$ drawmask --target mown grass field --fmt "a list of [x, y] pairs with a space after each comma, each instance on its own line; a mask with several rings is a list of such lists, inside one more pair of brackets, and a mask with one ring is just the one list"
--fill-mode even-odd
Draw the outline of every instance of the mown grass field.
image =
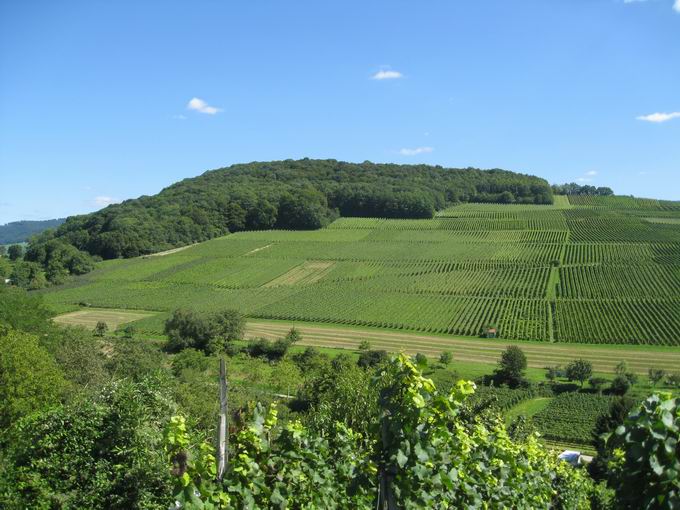
[[[430, 352], [441, 347], [418, 339], [419, 334], [477, 338], [486, 326], [495, 325], [502, 341], [536, 341], [537, 361], [561, 361], [562, 352], [575, 353], [580, 344], [661, 346], [680, 347], [680, 223], [680, 203], [621, 197], [559, 197], [554, 206], [467, 204], [446, 209], [430, 220], [395, 220], [372, 218], [341, 218], [325, 229], [314, 231], [261, 231], [237, 233], [159, 256], [101, 262], [95, 271], [63, 286], [45, 290], [46, 300], [61, 312], [74, 311], [84, 302], [94, 307], [158, 312], [137, 322], [138, 330], [159, 334], [165, 317], [178, 306], [206, 310], [238, 308], [252, 320], [280, 320], [390, 330], [380, 345]], [[478, 340], [463, 346], [471, 359], [491, 359]], [[611, 366], [608, 351], [592, 353], [593, 361], [607, 371]], [[643, 371], [649, 355], [637, 349], [630, 364]], [[394, 330], [412, 334], [400, 339], [394, 336]], [[669, 356], [650, 354], [660, 363]]]

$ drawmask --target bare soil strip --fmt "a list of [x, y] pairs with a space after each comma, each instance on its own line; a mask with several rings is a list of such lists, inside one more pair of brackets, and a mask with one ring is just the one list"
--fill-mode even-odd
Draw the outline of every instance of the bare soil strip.
[[268, 248], [272, 246], [274, 244], [269, 244], [262, 247], [256, 248], [244, 254], [247, 255], [253, 254], [255, 253]]
[[122, 324], [131, 322], [155, 315], [155, 312], [101, 309], [89, 309], [87, 310], [81, 310], [64, 314], [53, 318], [53, 321], [61, 324], [73, 326], [83, 326], [89, 329], [93, 329], [99, 321], [105, 322], [111, 331]]
[[188, 245], [172, 249], [147, 255], [143, 255], [142, 258], [155, 257], [165, 256], [185, 250], [193, 246], [193, 244], [189, 244], [191, 245]]
[[322, 278], [331, 269], [335, 262], [331, 261], [305, 261], [305, 262], [291, 269], [285, 273], [270, 281], [263, 286], [268, 287], [272, 287], [285, 285], [288, 286], [298, 284], [309, 284], [314, 283]]
[[[502, 340], [489, 340], [469, 338], [446, 337], [414, 333], [406, 333], [359, 328], [335, 328], [331, 326], [320, 326], [291, 322], [260, 322], [251, 319], [247, 324], [246, 338], [263, 337], [272, 339], [284, 336], [291, 327], [295, 326], [303, 336], [302, 345], [356, 349], [362, 340], [368, 340], [374, 349], [384, 349], [390, 351], [402, 350], [410, 355], [419, 352], [434, 357], [446, 350], [452, 351], [455, 359], [460, 361], [495, 364], [506, 347], [515, 343]], [[623, 346], [607, 347], [608, 346], [584, 347], [577, 345], [534, 344], [520, 343], [521, 347], [527, 355], [529, 367], [542, 368], [549, 365], [564, 364], [579, 358], [590, 360], [598, 372], [614, 372], [614, 366], [625, 359], [630, 369], [640, 374], [646, 374], [649, 367], [660, 368], [670, 371], [677, 371], [680, 366], [680, 350], [659, 350], [641, 351], [637, 349], [627, 349]]]

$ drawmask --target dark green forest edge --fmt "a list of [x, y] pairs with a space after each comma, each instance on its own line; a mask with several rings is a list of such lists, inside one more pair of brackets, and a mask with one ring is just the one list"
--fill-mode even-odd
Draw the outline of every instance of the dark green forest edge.
[[[301, 337], [294, 329], [277, 342], [242, 342], [243, 316], [228, 310], [208, 316], [180, 310], [166, 323], [166, 343], [139, 338], [131, 325], [112, 335], [102, 322], [94, 331], [54, 326], [39, 296], [14, 287], [0, 288], [0, 507], [10, 509], [269, 509], [336, 509], [506, 508], [603, 509], [677, 508], [680, 503], [679, 458], [680, 411], [679, 400], [662, 391], [641, 402], [616, 399], [598, 425], [598, 456], [590, 471], [568, 465], [542, 446], [530, 424], [520, 417], [506, 428], [494, 404], [514, 389], [477, 391], [475, 384], [455, 377], [433, 380], [423, 374], [428, 370], [426, 357], [389, 356], [385, 352], [365, 350], [358, 360], [345, 353], [332, 357], [315, 349], [291, 350]], [[218, 476], [215, 442], [218, 409], [216, 367], [220, 356], [226, 356], [229, 379], [229, 456], [223, 478]], [[520, 349], [506, 350], [493, 377], [498, 383], [523, 387], [526, 362]], [[273, 393], [295, 380], [297, 389], [292, 400]], [[577, 363], [568, 369], [577, 380], [587, 377], [587, 367]], [[452, 360], [443, 353], [439, 363], [445, 365]]]
[[95, 213], [70, 217], [55, 230], [34, 237], [15, 278], [22, 286], [38, 288], [48, 283], [61, 284], [69, 274], [84, 274], [93, 268], [93, 260], [136, 257], [207, 240], [233, 232], [271, 229], [306, 230], [323, 228], [339, 216], [398, 218], [432, 218], [436, 211], [454, 204], [469, 202], [549, 204], [553, 201], [551, 187], [544, 179], [503, 170], [451, 169], [438, 166], [361, 163], [357, 164], [328, 160], [303, 159], [233, 165], [173, 184], [154, 196], [145, 196], [109, 206]]

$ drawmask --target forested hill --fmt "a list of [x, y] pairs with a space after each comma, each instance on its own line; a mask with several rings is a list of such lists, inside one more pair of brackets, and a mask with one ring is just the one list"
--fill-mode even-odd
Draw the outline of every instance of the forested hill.
[[54, 228], [62, 224], [66, 219], [56, 219], [40, 221], [21, 221], [11, 222], [0, 226], [0, 245], [26, 242], [30, 237], [47, 229]]
[[131, 257], [202, 241], [231, 232], [258, 229], [315, 229], [325, 226], [337, 216], [370, 216], [400, 218], [431, 218], [436, 210], [457, 202], [552, 203], [552, 192], [548, 183], [540, 178], [502, 170], [448, 169], [439, 166], [360, 163], [356, 164], [327, 160], [304, 159], [243, 164], [206, 172], [201, 176], [181, 181], [152, 196], [145, 196], [108, 207], [95, 213], [70, 218], [56, 231], [56, 236], [78, 248], [105, 258]]

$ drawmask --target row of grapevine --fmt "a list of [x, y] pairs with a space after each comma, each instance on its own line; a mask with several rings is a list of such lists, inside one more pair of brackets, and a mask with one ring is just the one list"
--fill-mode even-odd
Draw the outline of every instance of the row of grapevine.
[[610, 397], [586, 393], [569, 392], [560, 394], [550, 401], [547, 407], [533, 416], [532, 421], [538, 430], [546, 439], [581, 444], [591, 444], [593, 440], [593, 433], [597, 421], [599, 417], [608, 413], [611, 401]]
[[555, 335], [556, 340], [567, 342], [653, 344], [676, 346], [680, 345], [680, 300], [560, 300], [556, 302], [555, 319], [556, 328]]
[[503, 268], [497, 268], [482, 270], [452, 269], [445, 271], [422, 272], [410, 275], [377, 275], [372, 278], [354, 283], [355, 287], [379, 292], [388, 291], [398, 293], [425, 294], [510, 297], [530, 299], [539, 299], [545, 297], [547, 283], [550, 272], [549, 268], [523, 267], [515, 265]]
[[624, 266], [609, 265], [605, 266], [572, 266], [560, 268], [560, 281], [558, 287], [558, 296], [566, 298], [603, 298], [607, 299], [630, 298], [680, 298], [680, 266], [668, 265], [653, 265]]
[[578, 206], [598, 207], [616, 209], [652, 209], [680, 211], [680, 202], [676, 201], [668, 201], [653, 199], [639, 198], [624, 196], [572, 196], [568, 196], [570, 204]]

